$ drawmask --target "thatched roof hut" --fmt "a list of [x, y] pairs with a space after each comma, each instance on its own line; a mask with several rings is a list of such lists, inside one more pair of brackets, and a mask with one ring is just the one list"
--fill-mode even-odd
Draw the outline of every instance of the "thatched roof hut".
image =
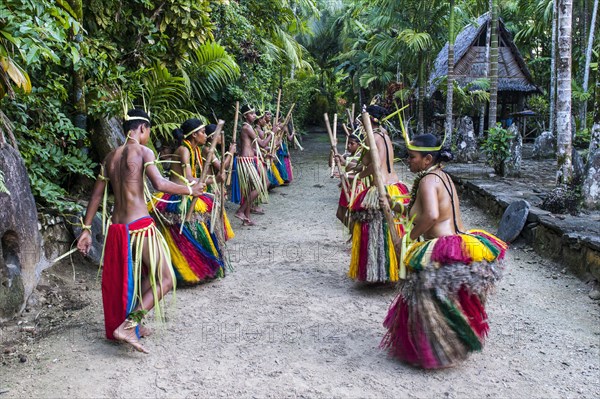
[[[542, 92], [534, 83], [532, 77], [521, 55], [505, 25], [500, 19], [499, 23], [498, 88], [499, 102], [516, 104], [523, 96]], [[485, 54], [486, 50], [487, 29], [491, 19], [490, 13], [486, 13], [478, 18], [477, 25], [469, 24], [459, 33], [455, 40], [454, 71], [456, 81], [462, 87], [476, 79], [487, 77], [485, 73], [487, 66]], [[434, 68], [429, 79], [428, 95], [432, 95], [436, 92], [439, 78], [448, 74], [448, 45], [447, 43], [437, 56], [434, 64]]]

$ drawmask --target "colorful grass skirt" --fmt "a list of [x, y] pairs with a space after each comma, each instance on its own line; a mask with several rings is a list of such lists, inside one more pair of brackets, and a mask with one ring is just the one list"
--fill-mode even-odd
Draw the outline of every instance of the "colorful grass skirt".
[[487, 297], [501, 278], [503, 270], [503, 260], [508, 246], [496, 237], [482, 230], [472, 230], [464, 234], [453, 235], [416, 243], [409, 248], [405, 261], [409, 274], [407, 279], [401, 283], [400, 291], [390, 308], [384, 322], [387, 331], [380, 346], [387, 349], [391, 355], [407, 363], [427, 369], [449, 367], [467, 358], [470, 352], [482, 350], [489, 329], [485, 307]]

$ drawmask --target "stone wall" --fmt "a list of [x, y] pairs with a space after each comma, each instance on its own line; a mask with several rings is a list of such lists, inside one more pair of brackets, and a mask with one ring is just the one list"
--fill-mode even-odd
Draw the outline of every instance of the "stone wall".
[[[561, 262], [579, 277], [587, 277], [591, 275], [600, 282], [600, 236], [597, 232], [592, 230], [595, 226], [588, 217], [578, 217], [554, 215], [535, 206], [531, 206], [527, 221], [521, 235], [532, 248], [540, 255]], [[460, 193], [475, 201], [479, 207], [485, 209], [499, 221], [505, 210], [512, 201], [510, 194], [503, 195], [493, 192], [492, 188], [496, 185], [488, 181], [468, 180], [456, 174], [450, 173]]]

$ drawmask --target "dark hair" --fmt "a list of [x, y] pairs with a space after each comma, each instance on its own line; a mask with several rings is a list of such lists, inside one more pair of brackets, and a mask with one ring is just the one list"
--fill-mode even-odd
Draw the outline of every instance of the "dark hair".
[[206, 134], [209, 135], [215, 132], [217, 127], [217, 125], [215, 124], [210, 124], [206, 126], [205, 131]]
[[174, 129], [172, 133], [175, 143], [176, 147], [181, 146], [186, 135], [193, 130], [197, 128], [203, 124], [201, 120], [194, 118], [186, 120], [179, 128]]
[[151, 127], [151, 122], [149, 115], [143, 110], [139, 108], [135, 108], [128, 111], [127, 116], [132, 117], [139, 117], [147, 119], [149, 121], [141, 120], [143, 119], [124, 120], [123, 125], [123, 129], [126, 134], [131, 130], [135, 130], [141, 125]]
[[370, 116], [375, 119], [375, 122], [379, 124], [381, 119], [388, 115], [388, 112], [386, 108], [376, 105], [371, 105], [366, 108], [366, 110]]
[[358, 143], [360, 143], [361, 140], [360, 139], [357, 135], [353, 134], [350, 134], [348, 137], [349, 142], [350, 140], [355, 141]]
[[[418, 151], [421, 155], [425, 156], [431, 154], [433, 158], [435, 164], [442, 162], [451, 162], [454, 158], [450, 148], [444, 145], [440, 150], [434, 151]], [[411, 144], [418, 147], [436, 147], [440, 146], [441, 142], [437, 137], [432, 134], [426, 133], [428, 134], [417, 135], [411, 140]]]

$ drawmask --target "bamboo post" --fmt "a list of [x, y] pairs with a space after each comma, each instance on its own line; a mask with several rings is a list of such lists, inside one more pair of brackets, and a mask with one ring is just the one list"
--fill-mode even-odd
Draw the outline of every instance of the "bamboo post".
[[[211, 143], [207, 156], [207, 158], [201, 173], [200, 179], [199, 179], [201, 183], [206, 183], [208, 175], [208, 171], [212, 162], [217, 142], [216, 137], [221, 134], [223, 126], [226, 121], [219, 120], [214, 134], [215, 138]], [[186, 216], [185, 221], [189, 221], [197, 200], [197, 197], [194, 197], [191, 204]]]
[[[363, 124], [365, 129], [372, 163], [374, 167], [373, 170], [374, 179], [379, 193], [380, 198], [387, 198], [387, 192], [382, 177], [380, 169], [380, 160], [370, 120], [370, 116], [367, 112], [363, 112], [362, 115]], [[386, 201], [381, 201], [384, 214], [387, 221], [397, 258], [400, 259], [402, 243], [395, 226], [395, 221], [387, 199]]]
[[336, 153], [332, 152], [331, 157], [332, 157], [331, 168], [330, 177], [333, 177], [334, 175], [335, 162], [333, 158], [337, 152], [337, 113], [334, 113], [333, 130], [333, 140], [334, 144], [335, 152]]
[[353, 115], [352, 115], [350, 110], [348, 109], [346, 109], [346, 113], [348, 118], [349, 127], [350, 126], [352, 130], [353, 132], [355, 128], [354, 126], [354, 122]]
[[[277, 138], [282, 137], [283, 137], [283, 133], [284, 131], [282, 128], [281, 130], [277, 131], [276, 137], [274, 134], [273, 140], [273, 144], [271, 147], [270, 155], [271, 153], [272, 157], [274, 155], [276, 150], [274, 145], [277, 141]], [[292, 114], [292, 112], [295, 106], [295, 103], [293, 103], [284, 120], [283, 126], [285, 126], [288, 124]]]
[[338, 154], [335, 141], [327, 113], [325, 113], [324, 116], [326, 126], [330, 140], [331, 147], [331, 151], [334, 156], [335, 166], [336, 164], [341, 179], [342, 185], [342, 189], [349, 204], [350, 198], [349, 189], [350, 185], [345, 174], [342, 170], [341, 164], [339, 160], [335, 155]]
[[[232, 143], [236, 143], [237, 133], [238, 118], [239, 112], [239, 101], [236, 101], [236, 108], [234, 122], [233, 134]], [[231, 178], [233, 166], [233, 153], [231, 162], [229, 166], [227, 180], [226, 185], [229, 186], [231, 185]]]

